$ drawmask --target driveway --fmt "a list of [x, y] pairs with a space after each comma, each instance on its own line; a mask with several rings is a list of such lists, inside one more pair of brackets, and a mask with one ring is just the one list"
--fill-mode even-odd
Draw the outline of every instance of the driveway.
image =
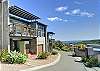
[[66, 52], [60, 52], [61, 56], [61, 58], [59, 62], [55, 65], [44, 68], [37, 70], [34, 71], [86, 71], [82, 64], [74, 61], [74, 58], [71, 56], [69, 55], [72, 53]]

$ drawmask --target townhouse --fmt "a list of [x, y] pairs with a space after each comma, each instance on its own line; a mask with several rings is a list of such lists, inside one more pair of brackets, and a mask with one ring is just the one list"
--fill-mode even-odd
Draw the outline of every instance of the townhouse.
[[25, 53], [38, 54], [40, 52], [42, 52], [46, 50], [46, 46], [47, 42], [46, 43], [47, 39], [47, 25], [44, 24], [36, 20], [40, 19], [40, 18], [20, 8], [16, 6], [12, 6], [10, 7], [9, 8], [9, 14], [10, 12], [9, 16], [10, 22], [9, 20], [10, 24], [9, 22], [9, 27], [10, 43], [10, 47], [12, 51], [16, 50], [17, 51], [22, 51], [20, 52], [27, 54]]
[[26, 54], [30, 53], [33, 54], [37, 54], [37, 56], [39, 52], [49, 51], [49, 47], [48, 43], [49, 44], [48, 40], [49, 40], [47, 33], [47, 25], [45, 25], [45, 24], [38, 21], [38, 19], [40, 19], [39, 17], [34, 15], [19, 7], [15, 6], [10, 6], [8, 9], [8, 2], [6, 1], [2, 3], [0, 3], [0, 22], [1, 20], [0, 25], [1, 32], [0, 36], [1, 36], [0, 38], [1, 42], [0, 40], [1, 44], [0, 45], [1, 49], [5, 49], [4, 48], [8, 49], [9, 53], [11, 51], [15, 51], [15, 50], [19, 52], [25, 53]]

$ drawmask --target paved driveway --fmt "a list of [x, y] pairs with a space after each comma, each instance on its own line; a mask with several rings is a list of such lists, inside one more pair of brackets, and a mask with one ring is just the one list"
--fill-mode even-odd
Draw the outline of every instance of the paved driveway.
[[60, 52], [61, 54], [61, 60], [55, 65], [47, 67], [42, 69], [36, 70], [34, 71], [86, 71], [81, 63], [75, 62], [73, 57], [68, 55], [70, 55], [70, 53], [66, 52]]

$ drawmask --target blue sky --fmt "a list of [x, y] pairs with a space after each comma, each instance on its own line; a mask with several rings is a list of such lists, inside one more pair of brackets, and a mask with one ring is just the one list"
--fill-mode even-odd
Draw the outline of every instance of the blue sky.
[[99, 17], [100, 19], [100, 1], [98, 0], [10, 0], [10, 5], [15, 5], [20, 7], [30, 12], [31, 13], [40, 17], [42, 22], [43, 22], [43, 23], [48, 25], [48, 31], [50, 31], [55, 32], [55, 36], [54, 36], [57, 40], [61, 40], [65, 41], [70, 40], [81, 40], [92, 39], [96, 39], [100, 38], [100, 32], [99, 34], [100, 29], [99, 27], [100, 22]]

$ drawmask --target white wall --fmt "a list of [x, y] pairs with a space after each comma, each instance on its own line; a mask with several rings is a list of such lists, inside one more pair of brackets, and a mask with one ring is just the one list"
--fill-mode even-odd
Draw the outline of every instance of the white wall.
[[[37, 49], [38, 49], [38, 45], [41, 44], [43, 44], [43, 51], [45, 51], [45, 37], [37, 37]], [[38, 50], [36, 51], [38, 52]]]

